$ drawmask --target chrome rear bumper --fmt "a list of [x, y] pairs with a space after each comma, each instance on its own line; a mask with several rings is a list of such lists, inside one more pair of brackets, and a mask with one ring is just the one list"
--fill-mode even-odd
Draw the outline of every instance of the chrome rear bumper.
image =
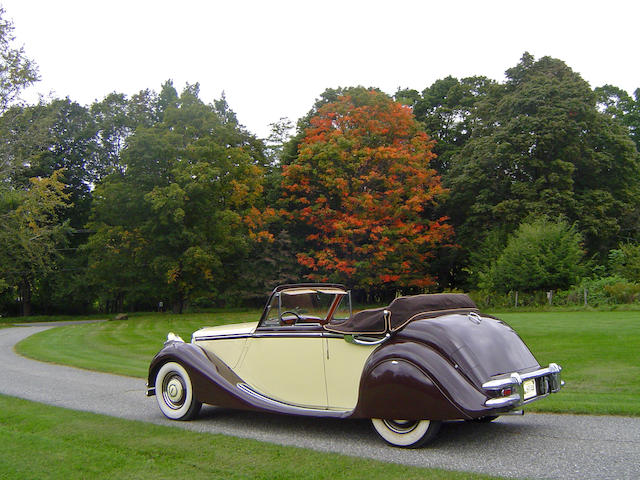
[[[559, 391], [564, 384], [561, 378], [562, 367], [554, 363], [550, 363], [548, 367], [531, 372], [522, 374], [515, 372], [508, 377], [498, 379], [489, 381], [483, 384], [482, 388], [488, 392], [492, 393], [501, 392], [506, 389], [511, 389], [511, 394], [504, 396], [500, 396], [488, 399], [484, 405], [491, 408], [519, 407]], [[524, 382], [528, 380], [534, 380], [536, 384], [536, 395], [525, 400]]]

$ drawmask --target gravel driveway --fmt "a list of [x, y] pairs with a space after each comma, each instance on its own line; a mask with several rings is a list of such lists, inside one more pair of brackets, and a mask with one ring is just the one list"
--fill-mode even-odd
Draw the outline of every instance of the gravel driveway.
[[490, 424], [456, 422], [445, 424], [438, 438], [425, 449], [406, 450], [389, 447], [378, 438], [368, 421], [303, 418], [235, 411], [204, 407], [199, 420], [184, 423], [167, 421], [157, 407], [155, 397], [145, 398], [145, 380], [94, 372], [30, 360], [16, 354], [12, 347], [22, 339], [50, 327], [43, 326], [0, 329], [0, 363], [3, 367], [0, 384], [0, 393], [58, 406], [193, 430], [201, 432], [220, 433], [288, 445], [294, 445], [325, 451], [333, 451], [391, 462], [420, 466], [479, 472], [511, 477], [579, 479], [640, 479], [640, 418], [537, 414], [503, 417]]

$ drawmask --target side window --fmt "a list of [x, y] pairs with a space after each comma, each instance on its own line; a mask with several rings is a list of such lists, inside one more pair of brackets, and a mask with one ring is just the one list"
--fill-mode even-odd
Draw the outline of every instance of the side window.
[[350, 301], [350, 297], [347, 295], [340, 295], [335, 297], [338, 303], [333, 313], [331, 320], [335, 322], [339, 322], [344, 321], [349, 318], [351, 314]]

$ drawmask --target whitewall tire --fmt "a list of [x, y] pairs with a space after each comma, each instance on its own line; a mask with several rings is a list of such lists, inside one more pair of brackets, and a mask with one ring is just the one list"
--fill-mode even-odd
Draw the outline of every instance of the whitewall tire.
[[401, 420], [371, 419], [373, 425], [379, 435], [389, 444], [397, 447], [412, 448], [420, 447], [434, 438], [440, 429], [441, 422], [437, 421], [423, 420]]
[[175, 420], [189, 420], [195, 417], [198, 413], [201, 407], [201, 403], [197, 401], [193, 394], [193, 388], [191, 380], [185, 368], [177, 362], [167, 362], [159, 370], [156, 376], [155, 386], [156, 390], [156, 398], [160, 409], [167, 418]]

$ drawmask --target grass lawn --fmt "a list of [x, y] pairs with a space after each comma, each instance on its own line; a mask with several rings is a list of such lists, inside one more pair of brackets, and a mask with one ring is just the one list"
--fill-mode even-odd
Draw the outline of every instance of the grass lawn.
[[191, 432], [179, 429], [64, 409], [0, 395], [0, 437], [2, 444], [0, 459], [0, 478], [21, 480], [27, 478], [48, 479], [163, 478], [216, 479], [359, 479], [365, 476], [369, 479], [464, 479], [475, 480], [495, 478], [483, 475], [413, 467], [271, 444], [221, 435]]
[[139, 377], [146, 377], [148, 366], [153, 357], [162, 347], [170, 331], [182, 336], [186, 341], [190, 341], [192, 332], [202, 327], [252, 321], [256, 321], [262, 312], [256, 311], [248, 312], [233, 312], [177, 315], [173, 314], [151, 314], [131, 317], [127, 320], [59, 327], [39, 333], [20, 342], [16, 348], [19, 353], [28, 357], [55, 363], [71, 365], [93, 370]]
[[[69, 321], [78, 320], [79, 316], [69, 315], [33, 315], [24, 317], [20, 316], [16, 317], [0, 317], [0, 326], [10, 327], [14, 324], [29, 323], [44, 322]], [[96, 319], [106, 319], [114, 315], [98, 314], [94, 314], [88, 315], [82, 317], [83, 320]]]
[[498, 315], [517, 331], [542, 365], [555, 362], [563, 366], [563, 378], [567, 384], [560, 393], [529, 406], [526, 410], [640, 416], [640, 311], [620, 311], [598, 312], [581, 312], [507, 313]]
[[[553, 361], [563, 366], [563, 377], [567, 384], [562, 392], [527, 407], [527, 411], [542, 411], [640, 416], [640, 311], [611, 311], [607, 312], [587, 311], [564, 312], [504, 313], [498, 315], [515, 328], [543, 366]], [[174, 331], [188, 341], [192, 332], [202, 326], [257, 320], [260, 311], [187, 315], [153, 314], [134, 317], [128, 320], [57, 328], [40, 333], [21, 342], [17, 347], [19, 353], [37, 359], [126, 375], [145, 377], [150, 359], [161, 347], [168, 331]]]

